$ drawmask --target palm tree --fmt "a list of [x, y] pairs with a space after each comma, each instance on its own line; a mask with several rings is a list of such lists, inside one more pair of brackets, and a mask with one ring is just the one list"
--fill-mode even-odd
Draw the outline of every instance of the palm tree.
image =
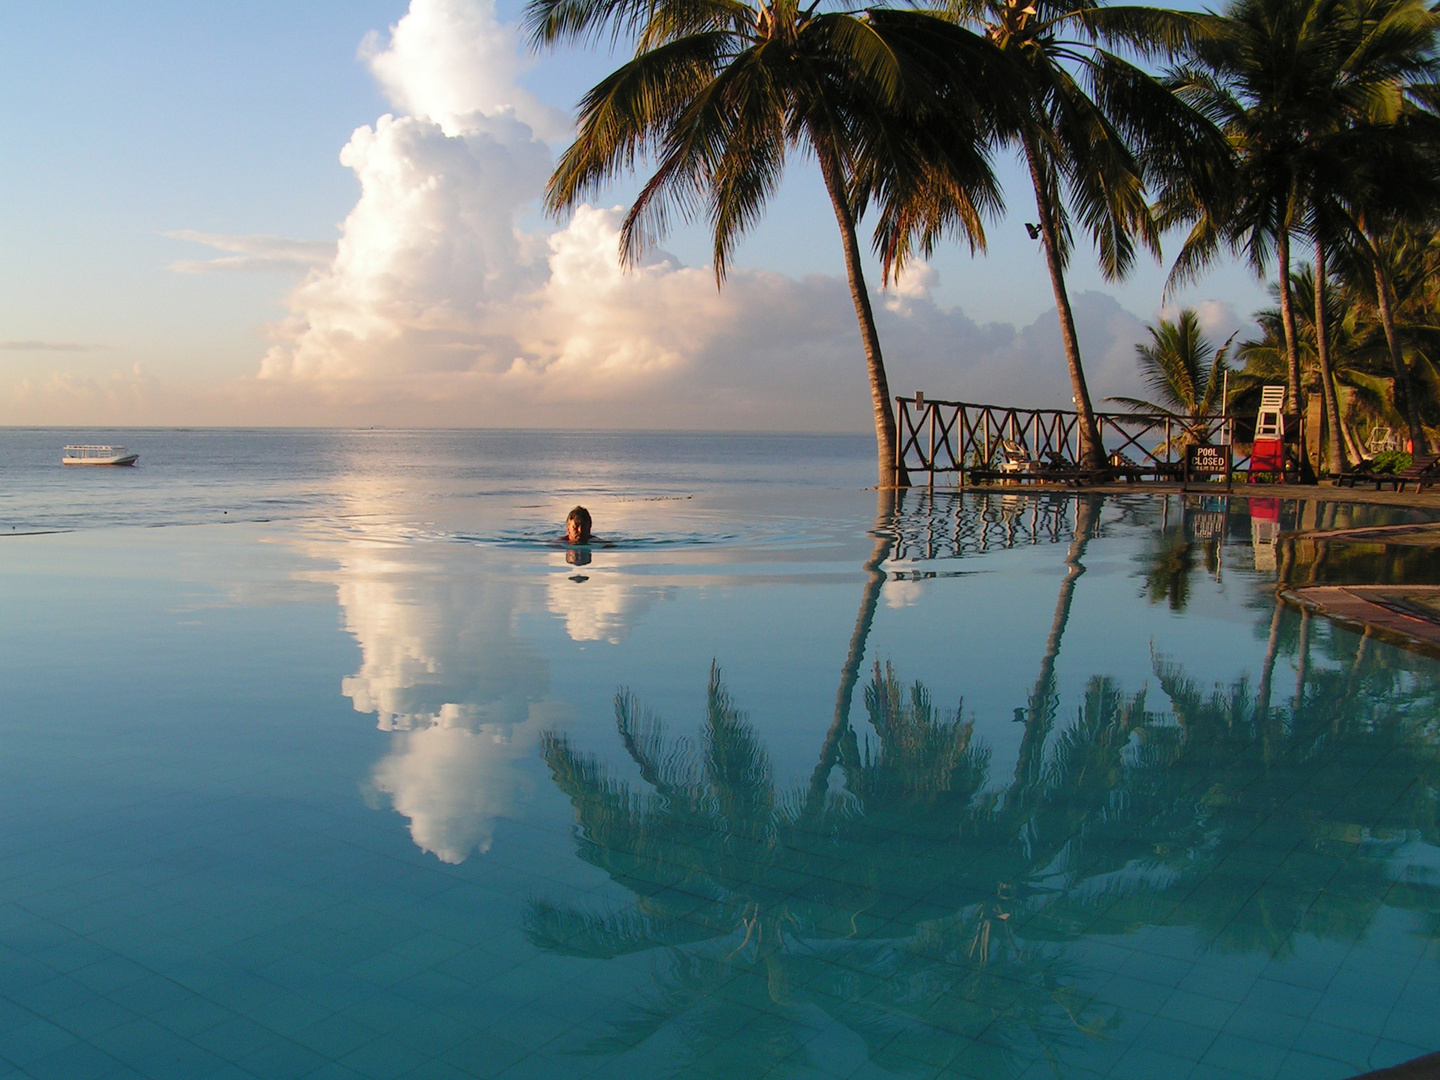
[[991, 114], [998, 138], [1020, 151], [1030, 175], [1039, 220], [1037, 230], [1046, 257], [1078, 419], [1081, 465], [1099, 471], [1106, 461], [1085, 376], [1065, 275], [1073, 245], [1072, 212], [1098, 249], [1101, 267], [1107, 278], [1120, 279], [1132, 268], [1137, 240], [1159, 256], [1159, 228], [1145, 197], [1146, 174], [1156, 168], [1181, 169], [1204, 189], [1202, 162], [1227, 155], [1225, 140], [1210, 121], [1174, 95], [1154, 76], [1110, 51], [1116, 45], [1148, 55], [1175, 52], [1193, 42], [1206, 24], [1199, 16], [1140, 6], [1103, 7], [1089, 0], [947, 0], [941, 5], [954, 19], [983, 33], [1010, 63], [1006, 84], [996, 90], [1009, 100]]
[[[1366, 455], [1357, 425], [1403, 426], [1404, 422], [1397, 410], [1405, 405], [1397, 388], [1392, 405], [1386, 371], [1391, 368], [1391, 358], [1382, 322], [1375, 313], [1373, 285], [1367, 255], [1348, 266], [1360, 275], [1360, 286], [1352, 279], [1344, 279], [1325, 293], [1324, 306], [1331, 357], [1329, 374], [1336, 388], [1336, 426], [1349, 458], [1361, 461]], [[1246, 410], [1258, 403], [1260, 387], [1284, 378], [1284, 347], [1279, 308], [1268, 308], [1255, 313], [1262, 332], [1259, 338], [1242, 342], [1237, 351], [1246, 365], [1230, 379], [1231, 404], [1244, 401]], [[1323, 375], [1317, 358], [1314, 273], [1309, 264], [1303, 264], [1292, 273], [1291, 282], [1303, 384], [1318, 388]], [[1402, 322], [1397, 324], [1396, 335], [1408, 341], [1426, 330]], [[1337, 389], [1343, 385], [1349, 392], [1342, 406]], [[1415, 366], [1427, 371], [1429, 367], [1419, 355]], [[1271, 297], [1278, 297], [1278, 286], [1270, 286]]]
[[1404, 222], [1393, 222], [1382, 230], [1371, 217], [1360, 219], [1341, 252], [1338, 271], [1349, 297], [1348, 309], [1369, 308], [1382, 333], [1385, 351], [1395, 383], [1394, 404], [1407, 426], [1414, 453], [1428, 453], [1428, 442], [1423, 424], [1422, 382], [1427, 371], [1434, 373], [1417, 336], [1425, 337], [1424, 316], [1434, 314], [1434, 307], [1426, 303], [1425, 287], [1437, 266], [1440, 244], [1433, 229]]
[[1224, 192], [1207, 203], [1185, 185], [1183, 176], [1163, 194], [1161, 220], [1167, 225], [1187, 222], [1193, 225], [1171, 272], [1171, 284], [1194, 277], [1218, 255], [1222, 245], [1244, 254], [1258, 275], [1264, 273], [1272, 255], [1279, 265], [1280, 305], [1290, 389], [1287, 402], [1292, 432], [1300, 431], [1300, 371], [1290, 284], [1291, 238], [1301, 223], [1300, 180], [1296, 171], [1304, 149], [1304, 134], [1311, 122], [1312, 100], [1320, 101], [1315, 75], [1329, 69], [1332, 43], [1314, 9], [1321, 3], [1333, 7], [1336, 0], [1233, 0], [1213, 23], [1211, 36], [1199, 44], [1195, 60], [1178, 68], [1171, 80], [1178, 94], [1212, 117], [1224, 129], [1234, 152], [1234, 168]]
[[912, 11], [822, 12], [793, 0], [530, 0], [526, 17], [535, 42], [543, 46], [610, 33], [635, 37], [637, 54], [588, 92], [580, 103], [577, 139], [561, 156], [546, 192], [550, 211], [563, 212], [644, 157], [656, 165], [624, 221], [621, 258], [631, 264], [665, 232], [673, 217], [709, 219], [717, 284], [723, 282], [729, 257], [744, 230], [756, 222], [781, 180], [788, 154], [800, 152], [816, 159], [840, 230], [850, 291], [859, 324], [871, 390], [881, 486], [906, 485], [909, 477], [896, 459], [896, 424], [875, 320], [862, 270], [857, 214], [872, 199], [888, 221], [906, 220], [907, 207], [942, 204], [948, 228], [958, 228], [973, 244], [984, 245], [981, 212], [1000, 204], [986, 152], [984, 89], [999, 82], [1000, 59], [984, 40], [931, 14]]
[[1343, 470], [1340, 421], [1332, 378], [1324, 293], [1330, 286], [1329, 251], [1366, 238], [1364, 223], [1440, 207], [1440, 181], [1435, 168], [1436, 118], [1427, 112], [1435, 75], [1434, 60], [1440, 16], [1420, 0], [1347, 0], [1334, 27], [1341, 37], [1334, 80], [1336, 90], [1331, 129], [1312, 133], [1312, 159], [1306, 172], [1311, 238], [1315, 246], [1316, 346], [1329, 440], [1327, 467], [1333, 472]]
[[[1178, 93], [1222, 125], [1236, 153], [1236, 170], [1229, 179], [1228, 195], [1203, 204], [1183, 183], [1173, 185], [1165, 201], [1164, 223], [1194, 223], [1172, 273], [1172, 282], [1192, 276], [1226, 245], [1245, 254], [1258, 273], [1264, 273], [1272, 255], [1278, 264], [1280, 307], [1290, 388], [1288, 403], [1292, 426], [1299, 431], [1301, 407], [1299, 352], [1290, 284], [1291, 240], [1297, 234], [1308, 235], [1316, 246], [1316, 288], [1323, 294], [1327, 284], [1327, 248], [1334, 244], [1344, 209], [1355, 212], [1357, 190], [1376, 198], [1374, 186], [1356, 189], [1358, 147], [1373, 146], [1374, 136], [1395, 124], [1420, 79], [1432, 78], [1436, 22], [1421, 0], [1232, 0], [1207, 37], [1197, 40], [1196, 61], [1177, 70], [1172, 81]], [[1330, 468], [1344, 468], [1322, 300], [1315, 344], [1331, 430]]]
[[1205, 339], [1195, 310], [1186, 307], [1174, 321], [1161, 319], [1158, 326], [1146, 326], [1152, 340], [1135, 346], [1142, 377], [1149, 388], [1160, 400], [1154, 401], [1118, 396], [1106, 399], [1126, 405], [1134, 411], [1163, 415], [1179, 422], [1188, 441], [1204, 441], [1207, 421], [1221, 410], [1227, 354], [1233, 337], [1217, 350]]

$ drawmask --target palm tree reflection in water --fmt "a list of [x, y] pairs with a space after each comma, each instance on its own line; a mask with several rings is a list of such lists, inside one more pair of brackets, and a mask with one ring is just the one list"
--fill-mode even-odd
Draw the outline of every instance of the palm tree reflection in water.
[[[569, 955], [603, 958], [654, 951], [661, 955], [651, 990], [581, 1052], [619, 1054], [665, 1033], [712, 1074], [739, 1077], [799, 1073], [861, 1052], [872, 1064], [906, 1075], [957, 1060], [973, 1076], [1015, 1076], [1044, 1058], [1060, 1073], [1123, 1023], [1082, 956], [1087, 937], [1128, 934], [1143, 926], [1189, 928], [1195, 951], [1285, 956], [1296, 932], [1353, 942], [1369, 927], [1381, 903], [1421, 913], [1440, 910], [1438, 882], [1401, 875], [1395, 855], [1405, 841], [1440, 842], [1437, 820], [1436, 681], [1362, 641], [1354, 656], [1311, 666], [1292, 706], [1275, 710], [1254, 700], [1244, 679], [1206, 694], [1174, 663], [1157, 657], [1153, 670], [1170, 709], [1147, 712], [1145, 692], [1127, 695], [1109, 678], [1091, 677], [1074, 720], [1052, 737], [1057, 711], [1054, 666], [1099, 506], [1082, 500], [1039, 681], [1017, 718], [1027, 725], [1009, 783], [992, 784], [991, 755], [960, 708], [938, 710], [927, 689], [876, 663], [864, 695], [868, 726], [863, 735], [849, 723], [846, 681], [860, 662], [853, 639], [833, 728], [820, 752], [838, 768], [844, 786], [777, 788], [767, 751], [712, 665], [699, 739], [676, 738], [626, 690], [615, 697], [615, 727], [642, 783], [624, 782], [560, 733], [544, 737], [544, 759], [576, 811], [578, 854], [636, 897], [626, 910], [531, 904], [524, 928], [535, 945]], [[862, 655], [880, 567], [874, 559], [856, 631]], [[1356, 639], [1337, 632], [1326, 639], [1334, 652]]]
[[816, 1008], [864, 1041], [870, 1061], [900, 1069], [942, 1064], [983, 1033], [971, 1056], [993, 1055], [996, 1075], [1009, 1074], [1012, 1043], [1024, 1040], [1042, 1048], [1106, 1026], [1110, 1013], [1084, 1005], [1056, 948], [1040, 941], [1024, 943], [1010, 931], [1009, 919], [1033, 900], [1030, 877], [1054, 856], [1042, 842], [995, 843], [997, 830], [1012, 829], [987, 786], [989, 757], [959, 713], [937, 711], [923, 685], [903, 686], [892, 670], [877, 667], [864, 697], [874, 737], [862, 743], [849, 730], [838, 758], [845, 785], [816, 808], [803, 790], [777, 791], [766, 751], [727, 694], [718, 667], [710, 671], [706, 716], [698, 742], [668, 738], [660, 721], [623, 691], [616, 699], [616, 727], [648, 790], [638, 792], [556, 733], [545, 738], [544, 753], [557, 783], [571, 799], [579, 821], [580, 855], [637, 896], [636, 909], [622, 913], [533, 905], [525, 928], [535, 943], [573, 955], [607, 957], [659, 948], [670, 950], [651, 998], [591, 1049], [609, 1051], [637, 1044], [673, 1022], [681, 1023], [692, 1053], [717, 1066], [715, 1052], [733, 1054], [724, 1075], [757, 1076], [800, 1051], [816, 1032]]

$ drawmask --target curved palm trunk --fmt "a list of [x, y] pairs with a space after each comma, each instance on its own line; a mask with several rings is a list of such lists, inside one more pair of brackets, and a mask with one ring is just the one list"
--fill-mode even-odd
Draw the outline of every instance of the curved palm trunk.
[[1297, 652], [1297, 679], [1293, 707], [1296, 712], [1303, 708], [1305, 687], [1309, 672], [1310, 636], [1310, 609], [1301, 608], [1301, 622]]
[[1419, 415], [1418, 403], [1412, 389], [1408, 367], [1403, 358], [1399, 345], [1390, 298], [1389, 283], [1381, 265], [1379, 254], [1373, 240], [1370, 241], [1377, 296], [1377, 304], [1396, 378], [1397, 396], [1403, 399], [1413, 449], [1415, 453], [1428, 453], [1427, 442]]
[[1337, 395], [1330, 362], [1327, 318], [1325, 310], [1327, 267], [1324, 242], [1317, 237], [1315, 245], [1314, 288], [1316, 347], [1324, 405], [1327, 441], [1326, 456], [1326, 470], [1333, 475], [1343, 472], [1346, 466], [1343, 448]]
[[852, 214], [840, 165], [832, 149], [816, 138], [814, 143], [825, 183], [842, 236], [848, 282], [861, 333], [871, 390], [877, 441], [879, 482], [880, 487], [909, 487], [908, 471], [897, 460], [897, 428], [877, 330], [867, 288], [864, 280], [855, 222]]
[[1025, 154], [1033, 184], [1045, 253], [1057, 309], [1063, 345], [1072, 384], [1072, 394], [1078, 415], [1080, 466], [1092, 470], [1104, 470], [1107, 463], [1084, 373], [1073, 316], [1064, 279], [1064, 269], [1060, 259], [1058, 230], [1053, 207], [1050, 202], [1040, 166], [1038, 150], [1028, 136], [1024, 141]]
[[877, 498], [876, 541], [870, 557], [862, 566], [867, 576], [856, 621], [842, 669], [833, 717], [810, 781], [805, 810], [813, 814], [823, 806], [831, 772], [836, 764], [845, 735], [850, 730], [849, 717], [854, 691], [859, 679], [860, 669], [881, 591], [888, 574], [881, 567], [889, 557], [894, 543], [889, 527], [903, 497], [903, 492], [882, 487]]
[[1359, 463], [1364, 460], [1365, 456], [1353, 426], [1343, 415], [1340, 420], [1340, 429], [1344, 439], [1347, 454], [1351, 461]]
[[1298, 342], [1290, 283], [1290, 237], [1288, 225], [1281, 225], [1276, 234], [1280, 308], [1286, 346], [1290, 392], [1288, 396], [1290, 437], [1295, 439], [1303, 478], [1312, 471], [1301, 434], [1301, 381]]
[[1256, 696], [1256, 721], [1262, 724], [1267, 724], [1270, 713], [1271, 692], [1274, 668], [1278, 652], [1279, 635], [1283, 610], [1283, 604], [1277, 593], [1267, 641], [1267, 646]]
[[1098, 496], [1082, 496], [1077, 499], [1074, 533], [1065, 558], [1066, 574], [1061, 585], [1038, 678], [1025, 710], [1025, 729], [1017, 757], [1013, 780], [1004, 797], [1009, 805], [1035, 786], [1041, 778], [1044, 746], [1053, 725], [1051, 706], [1055, 691], [1055, 665], [1070, 614], [1077, 580], [1085, 571], [1082, 560], [1095, 528], [1100, 502]]

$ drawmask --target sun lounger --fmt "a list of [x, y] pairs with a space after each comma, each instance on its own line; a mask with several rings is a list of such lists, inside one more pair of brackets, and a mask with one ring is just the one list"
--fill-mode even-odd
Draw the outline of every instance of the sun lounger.
[[1000, 439], [997, 445], [999, 460], [993, 467], [987, 465], [970, 470], [971, 481], [984, 482], [996, 480], [1009, 480], [1018, 482], [1035, 474], [1039, 468], [1039, 463], [1033, 459], [1023, 445], [1010, 439]]
[[1028, 482], [1078, 484], [1099, 479], [1096, 473], [1085, 469], [1055, 451], [1045, 451], [1042, 462], [1033, 458], [1022, 444], [1003, 438], [996, 446], [1001, 460], [993, 467], [986, 466], [968, 470], [970, 481], [977, 483], [986, 483], [995, 481], [1021, 483]]
[[1424, 487], [1440, 483], [1440, 455], [1415, 455], [1410, 466], [1398, 472], [1392, 473], [1374, 471], [1368, 463], [1363, 463], [1352, 470], [1339, 474], [1334, 478], [1337, 486], [1352, 486], [1373, 483], [1377, 491], [1390, 484], [1396, 491], [1404, 491], [1406, 483], [1414, 483], [1417, 492]]
[[1389, 473], [1376, 473], [1369, 462], [1362, 462], [1354, 468], [1338, 474], [1333, 478], [1336, 486], [1347, 487], [1353, 487], [1359, 484], [1365, 484], [1374, 483], [1376, 490], [1380, 489], [1382, 483], [1395, 479], [1395, 474]]
[[1434, 454], [1414, 455], [1410, 466], [1384, 479], [1395, 483], [1395, 489], [1399, 492], [1403, 492], [1407, 483], [1414, 483], [1416, 492], [1420, 491], [1423, 487], [1433, 485], [1440, 481], [1440, 468], [1436, 468], [1440, 460], [1440, 455]]
[[1109, 465], [1113, 476], [1131, 483], [1148, 477], [1155, 479], [1175, 480], [1180, 478], [1181, 468], [1177, 465], [1168, 465], [1157, 462], [1148, 463], [1144, 465], [1139, 464], [1123, 453], [1117, 451], [1109, 454]]

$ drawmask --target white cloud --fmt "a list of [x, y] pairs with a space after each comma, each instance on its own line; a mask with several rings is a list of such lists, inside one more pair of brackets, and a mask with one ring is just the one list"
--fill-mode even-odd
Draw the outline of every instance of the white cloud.
[[[415, 0], [383, 49], [373, 36], [363, 53], [396, 106], [408, 112], [357, 130], [340, 156], [361, 182], [361, 197], [345, 222], [334, 263], [298, 286], [261, 367], [261, 379], [295, 397], [308, 396], [341, 421], [663, 427], [865, 429], [869, 419], [868, 390], [848, 287], [838, 275], [795, 279], [762, 270], [738, 269], [719, 290], [709, 267], [687, 267], [660, 251], [644, 266], [624, 270], [617, 261], [620, 210], [580, 206], [564, 227], [548, 235], [520, 228], [550, 174], [550, 149], [534, 132], [544, 120], [516, 82], [521, 68], [513, 29], [498, 22], [488, 0]], [[878, 314], [895, 389], [923, 388], [934, 397], [1068, 404], [1068, 383], [1052, 314], [1020, 332], [1007, 325], [983, 325], [932, 302], [935, 270], [918, 261], [881, 298]], [[1138, 324], [1112, 302], [1081, 296], [1082, 341], [1091, 351], [1101, 388], [1128, 389]], [[1038, 385], [1055, 388], [1043, 402]]]
[[922, 260], [914, 260], [898, 273], [885, 290], [884, 307], [894, 312], [905, 314], [910, 311], [910, 302], [916, 300], [930, 300], [932, 290], [939, 280], [938, 272]]
[[72, 353], [96, 351], [106, 348], [102, 345], [78, 342], [35, 340], [12, 340], [0, 341], [0, 351], [15, 352], [53, 352]]
[[[638, 268], [623, 271], [617, 261], [620, 210], [582, 206], [555, 232], [528, 227], [552, 165], [552, 146], [567, 135], [517, 82], [524, 67], [514, 29], [497, 20], [491, 0], [416, 0], [385, 41], [372, 34], [361, 52], [398, 111], [356, 130], [339, 156], [362, 188], [330, 258], [315, 267], [323, 246], [274, 238], [175, 234], [229, 250], [231, 257], [181, 265], [186, 271], [312, 267], [287, 298], [291, 316], [268, 329], [272, 340], [256, 378], [237, 381], [195, 409], [233, 422], [434, 424], [867, 431], [871, 423], [868, 387], [849, 289], [840, 273], [798, 279], [761, 269], [735, 269], [720, 291], [709, 267], [687, 267], [660, 251]], [[942, 398], [1064, 406], [1071, 396], [1055, 316], [1037, 295], [1038, 320], [1028, 327], [982, 322], [933, 302], [935, 271], [919, 262], [887, 292], [877, 292], [877, 314], [893, 391]], [[1094, 397], [1138, 390], [1132, 350], [1141, 323], [1104, 294], [1080, 294], [1074, 301]]]
[[[1202, 333], [1218, 349], [1235, 333], [1256, 329], [1254, 319], [1240, 317], [1231, 303], [1217, 300], [1203, 300], [1183, 306], [1194, 308]], [[1182, 309], [1182, 305], [1164, 304], [1158, 311], [1157, 318], [1173, 321], [1178, 318]]]
[[887, 607], [897, 610], [916, 605], [921, 599], [925, 591], [925, 583], [917, 578], [900, 578], [892, 577], [884, 583], [882, 591]]
[[[448, 135], [430, 119], [386, 117], [355, 132], [340, 158], [360, 179], [362, 197], [346, 219], [333, 265], [304, 282], [289, 298], [295, 317], [275, 331], [278, 342], [263, 359], [261, 378], [308, 381], [322, 386], [399, 378], [423, 398], [432, 392], [423, 376], [503, 370], [514, 356], [508, 325], [513, 298], [537, 282], [536, 241], [517, 232], [513, 219], [542, 186], [549, 167], [548, 151], [524, 125], [508, 116], [489, 118], [476, 114], [466, 135]], [[451, 395], [459, 388], [446, 382], [437, 392]]]
[[11, 385], [8, 404], [10, 413], [28, 424], [102, 425], [118, 422], [133, 424], [163, 423], [177, 406], [175, 390], [147, 371], [142, 363], [137, 362], [127, 366], [119, 366], [107, 372], [79, 374], [69, 371], [54, 371], [37, 376], [26, 376]]
[[496, 116], [512, 114], [548, 140], [566, 139], [571, 129], [568, 119], [519, 86], [519, 78], [526, 65], [515, 27], [497, 21], [491, 0], [412, 0], [408, 13], [391, 29], [389, 42], [382, 45], [379, 33], [371, 32], [361, 45], [360, 54], [396, 108], [407, 114], [436, 123], [450, 137], [471, 131], [474, 114]]
[[376, 766], [372, 778], [376, 790], [390, 796], [395, 810], [408, 819], [414, 844], [446, 863], [459, 864], [476, 851], [484, 853], [491, 847], [496, 820], [517, 816], [521, 799], [531, 788], [530, 781], [516, 770], [517, 762], [533, 753], [534, 729], [504, 730], [488, 724], [474, 731], [463, 724], [450, 725], [442, 721], [429, 728], [397, 733], [390, 753]]
[[305, 273], [311, 269], [328, 265], [333, 261], [337, 246], [332, 242], [303, 241], [268, 235], [240, 236], [200, 232], [192, 230], [178, 230], [165, 233], [169, 237], [233, 253], [225, 257], [200, 260], [182, 260], [171, 264], [170, 269], [180, 273], [261, 272]]

